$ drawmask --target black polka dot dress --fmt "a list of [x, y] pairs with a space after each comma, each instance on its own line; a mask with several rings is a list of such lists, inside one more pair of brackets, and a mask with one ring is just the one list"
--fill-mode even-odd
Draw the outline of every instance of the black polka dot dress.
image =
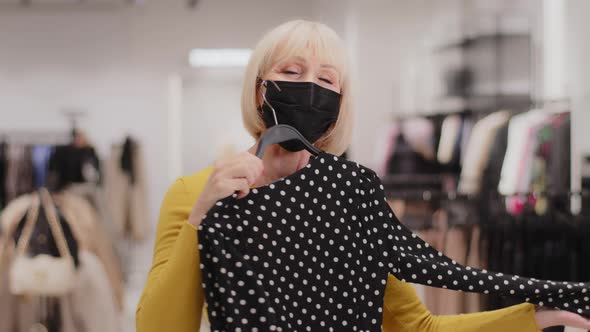
[[199, 250], [201, 261], [202, 282], [212, 331], [381, 331], [384, 292], [389, 272], [404, 281], [457, 290], [509, 296], [537, 304], [567, 310], [589, 316], [590, 306], [587, 283], [554, 282], [520, 277], [462, 266], [431, 247], [399, 222], [387, 203], [380, 180], [373, 171], [359, 164], [322, 151], [303, 168], [271, 184], [254, 189], [244, 198], [238, 199], [233, 195], [219, 201], [205, 215], [198, 229]]

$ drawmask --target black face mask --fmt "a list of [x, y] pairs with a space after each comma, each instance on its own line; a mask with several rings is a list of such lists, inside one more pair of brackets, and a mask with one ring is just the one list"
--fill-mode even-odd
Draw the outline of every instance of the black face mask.
[[[267, 81], [265, 97], [267, 101], [262, 104], [262, 117], [267, 128], [280, 124], [290, 125], [296, 129], [312, 144], [324, 134], [332, 124], [336, 122], [339, 113], [341, 96], [340, 94], [311, 82]], [[303, 150], [304, 146], [298, 139], [279, 143], [285, 149], [292, 152]], [[276, 112], [276, 122], [274, 116]]]

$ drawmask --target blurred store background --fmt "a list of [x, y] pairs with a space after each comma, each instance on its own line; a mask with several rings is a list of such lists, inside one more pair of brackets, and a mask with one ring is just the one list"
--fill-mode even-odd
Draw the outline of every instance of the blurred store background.
[[[302, 18], [328, 23], [345, 40], [353, 72], [355, 122], [353, 142], [346, 156], [377, 170], [384, 182], [393, 207], [402, 220], [437, 248], [462, 263], [546, 279], [590, 281], [589, 257], [590, 217], [587, 213], [590, 181], [590, 143], [585, 132], [590, 123], [590, 19], [589, 0], [415, 0], [275, 1], [185, 0], [0, 0], [0, 201], [3, 256], [15, 255], [9, 247], [23, 232], [27, 212], [41, 186], [52, 189], [67, 243], [75, 243], [79, 274], [73, 293], [65, 300], [12, 295], [8, 282], [11, 266], [6, 258], [0, 262], [0, 331], [29, 331], [29, 324], [42, 319], [55, 331], [66, 330], [63, 315], [76, 316], [73, 331], [133, 331], [135, 309], [149, 269], [159, 208], [166, 189], [178, 177], [207, 167], [226, 150], [244, 150], [254, 143], [242, 126], [239, 108], [243, 70], [251, 48], [266, 31], [289, 19]], [[417, 287], [424, 304], [435, 314], [453, 314], [498, 308], [512, 303], [504, 299], [481, 297]], [[49, 227], [35, 226], [30, 245], [48, 246]]]

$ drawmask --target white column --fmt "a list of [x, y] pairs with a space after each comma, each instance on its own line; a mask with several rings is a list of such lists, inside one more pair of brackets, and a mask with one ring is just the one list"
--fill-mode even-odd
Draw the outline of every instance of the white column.
[[[571, 159], [572, 191], [579, 191], [581, 187], [581, 176], [582, 156], [590, 153], [590, 142], [587, 137], [587, 127], [590, 123], [590, 66], [588, 62], [590, 55], [590, 41], [588, 37], [588, 31], [590, 31], [590, 20], [587, 19], [590, 12], [590, 2], [583, 0], [569, 0], [564, 2], [565, 9], [564, 24], [566, 44], [564, 48], [565, 68], [568, 94], [571, 100], [572, 119], [571, 123], [572, 137], [572, 154]], [[581, 209], [581, 201], [574, 199], [572, 203], [572, 209], [575, 213]]]
[[169, 184], [182, 174], [182, 77], [178, 74], [171, 74], [168, 79], [167, 115], [167, 142], [168, 180]]
[[565, 18], [565, 1], [561, 0], [543, 0], [543, 6], [542, 33], [543, 37], [542, 46], [543, 54], [542, 58], [543, 84], [543, 99], [559, 99], [567, 97], [565, 58], [566, 51]]

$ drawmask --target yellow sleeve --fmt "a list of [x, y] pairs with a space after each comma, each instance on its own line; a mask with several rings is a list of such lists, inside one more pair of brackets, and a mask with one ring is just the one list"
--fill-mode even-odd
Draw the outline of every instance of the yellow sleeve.
[[169, 189], [162, 203], [159, 217], [153, 256], [152, 266], [148, 276], [147, 282], [136, 310], [136, 327], [138, 332], [175, 331], [199, 331], [203, 309], [204, 297], [201, 280], [200, 265], [196, 228], [187, 222], [191, 210], [206, 180], [206, 176], [198, 176], [196, 181], [191, 181], [188, 188], [186, 178], [179, 178]]
[[388, 278], [384, 297], [383, 316], [383, 332], [404, 332], [408, 331], [439, 332], [451, 331], [456, 332], [495, 332], [499, 331], [508, 332], [536, 332], [540, 331], [536, 323], [534, 305], [525, 303], [498, 310], [469, 314], [442, 316], [432, 315], [420, 300], [411, 284], [399, 280], [394, 276], [390, 274]]

